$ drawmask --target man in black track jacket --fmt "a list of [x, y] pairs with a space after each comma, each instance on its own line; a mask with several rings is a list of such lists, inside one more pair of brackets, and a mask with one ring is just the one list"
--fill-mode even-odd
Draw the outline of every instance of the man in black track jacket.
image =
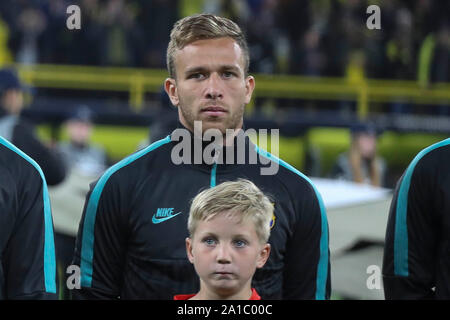
[[9, 142], [0, 136], [0, 299], [56, 299], [56, 269], [52, 219], [47, 187], [42, 171], [37, 163]]
[[[184, 242], [188, 235], [187, 224], [190, 202], [200, 191], [222, 182], [244, 178], [251, 180], [266, 194], [271, 196], [275, 208], [270, 239], [271, 255], [265, 266], [255, 274], [252, 285], [264, 299], [328, 299], [330, 294], [330, 273], [327, 218], [322, 198], [309, 179], [290, 165], [254, 145], [242, 130], [244, 106], [250, 101], [255, 83], [254, 78], [248, 75], [248, 49], [239, 27], [228, 19], [204, 14], [191, 16], [178, 21], [173, 29], [168, 50], [168, 66], [170, 77], [165, 82], [165, 88], [173, 105], [178, 107], [180, 123], [179, 128], [165, 138], [126, 158], [110, 168], [91, 188], [86, 201], [77, 239], [74, 264], [81, 267], [81, 289], [73, 292], [75, 298], [172, 299], [175, 294], [196, 292], [199, 288], [199, 279], [187, 258]], [[206, 135], [212, 130], [224, 138], [222, 142], [210, 144]]]
[[421, 151], [410, 164], [397, 185], [391, 206], [386, 235], [386, 241], [383, 266], [383, 276], [385, 295], [386, 299], [450, 299], [450, 137]]

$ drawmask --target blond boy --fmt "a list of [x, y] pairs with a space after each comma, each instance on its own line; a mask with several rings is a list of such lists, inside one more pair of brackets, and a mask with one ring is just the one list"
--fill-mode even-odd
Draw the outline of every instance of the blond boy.
[[267, 242], [270, 234], [270, 225], [273, 215], [273, 204], [251, 181], [241, 179], [231, 182], [225, 182], [215, 187], [203, 191], [194, 198], [191, 206], [188, 227], [190, 236], [186, 240], [186, 248], [188, 257], [200, 278], [200, 291], [196, 294], [174, 296], [176, 300], [217, 300], [221, 299], [244, 300], [259, 300], [260, 298], [256, 290], [251, 287], [252, 278], [257, 268], [262, 268], [268, 259], [270, 252], [270, 246]]

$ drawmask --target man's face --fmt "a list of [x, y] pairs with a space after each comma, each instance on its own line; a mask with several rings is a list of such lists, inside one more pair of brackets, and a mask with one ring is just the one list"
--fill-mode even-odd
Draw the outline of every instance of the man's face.
[[18, 89], [7, 89], [3, 94], [1, 103], [4, 109], [10, 114], [18, 114], [20, 113], [22, 109], [24, 104], [24, 100], [22, 91]]
[[251, 221], [239, 221], [235, 215], [227, 215], [224, 211], [209, 221], [199, 221], [193, 239], [187, 238], [186, 242], [188, 258], [193, 263], [202, 283], [201, 290], [214, 298], [235, 297], [248, 298], [244, 296], [251, 291], [251, 280], [256, 268], [261, 268], [266, 262], [270, 252], [270, 245], [261, 243], [255, 230], [255, 224]]
[[223, 133], [228, 129], [238, 129], [242, 128], [245, 105], [250, 102], [255, 83], [252, 76], [245, 77], [244, 60], [242, 51], [238, 44], [230, 37], [196, 41], [186, 46], [181, 50], [176, 51], [175, 56], [176, 79], [169, 78], [165, 82], [165, 89], [169, 96], [173, 105], [178, 107], [180, 123], [193, 132], [194, 121], [202, 121], [202, 131], [212, 128], [218, 129]]
[[92, 127], [91, 123], [83, 121], [74, 120], [70, 120], [67, 124], [67, 129], [70, 141], [75, 143], [78, 144], [87, 144], [89, 141], [91, 134]]
[[371, 159], [375, 156], [376, 152], [376, 136], [373, 134], [361, 133], [363, 134], [358, 135], [357, 140], [358, 147], [361, 154], [363, 158], [370, 159]]

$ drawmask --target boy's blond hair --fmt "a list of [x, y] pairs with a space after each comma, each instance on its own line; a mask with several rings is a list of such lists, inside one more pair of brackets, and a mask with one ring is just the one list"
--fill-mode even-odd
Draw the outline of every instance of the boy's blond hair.
[[230, 37], [235, 40], [242, 50], [244, 61], [244, 72], [247, 76], [249, 65], [249, 52], [247, 43], [244, 34], [238, 25], [229, 19], [210, 14], [195, 14], [179, 20], [173, 26], [170, 36], [170, 41], [168, 46], [166, 59], [169, 76], [174, 79], [176, 78], [175, 61], [175, 52], [182, 49], [189, 44], [198, 40], [212, 39], [224, 37]]
[[257, 235], [261, 243], [266, 243], [270, 235], [270, 224], [272, 220], [274, 208], [272, 203], [265, 194], [249, 180], [239, 179], [236, 181], [225, 182], [214, 187], [201, 192], [193, 199], [188, 220], [188, 228], [191, 239], [193, 238], [199, 221], [207, 221], [212, 219], [219, 214], [224, 213], [233, 217], [238, 217], [239, 224], [243, 221], [253, 221]]

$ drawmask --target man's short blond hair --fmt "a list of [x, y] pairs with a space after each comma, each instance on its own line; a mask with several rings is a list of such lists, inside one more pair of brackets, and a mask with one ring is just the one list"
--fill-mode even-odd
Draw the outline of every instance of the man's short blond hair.
[[226, 214], [232, 217], [237, 217], [240, 224], [243, 221], [253, 221], [257, 235], [261, 243], [267, 243], [270, 235], [270, 225], [272, 220], [274, 209], [273, 205], [269, 198], [254, 184], [250, 180], [239, 179], [236, 181], [225, 182], [214, 187], [203, 191], [194, 198], [191, 205], [188, 223], [188, 228], [191, 239], [193, 238], [199, 221], [208, 221], [220, 214]]
[[168, 46], [166, 59], [169, 76], [174, 79], [176, 78], [175, 61], [175, 52], [182, 49], [189, 44], [198, 40], [212, 39], [224, 37], [230, 37], [235, 40], [242, 50], [244, 61], [244, 71], [246, 76], [248, 74], [249, 62], [249, 51], [245, 36], [239, 26], [229, 19], [211, 14], [195, 14], [179, 20], [173, 26], [170, 36], [170, 41]]

